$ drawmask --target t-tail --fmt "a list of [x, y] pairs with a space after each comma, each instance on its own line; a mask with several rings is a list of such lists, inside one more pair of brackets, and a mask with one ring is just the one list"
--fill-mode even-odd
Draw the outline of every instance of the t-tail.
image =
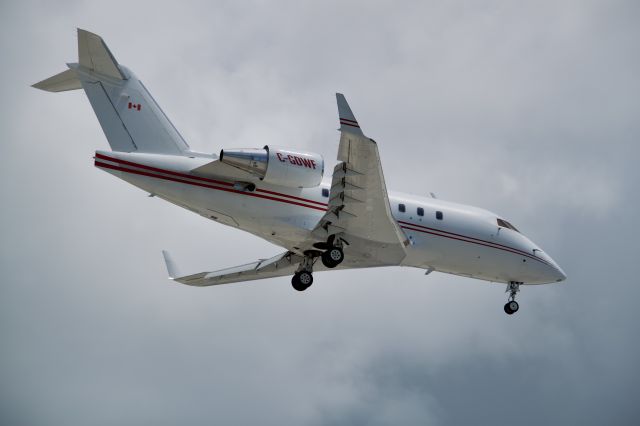
[[174, 155], [190, 155], [189, 147], [140, 80], [128, 69], [118, 63], [100, 36], [78, 28], [78, 50], [79, 62], [67, 64], [69, 69], [33, 85], [36, 88], [52, 92], [59, 92], [83, 88], [87, 96], [113, 151], [165, 154]]

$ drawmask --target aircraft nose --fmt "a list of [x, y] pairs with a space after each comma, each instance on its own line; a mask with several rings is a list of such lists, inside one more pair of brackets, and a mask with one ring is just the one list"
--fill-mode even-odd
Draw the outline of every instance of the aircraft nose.
[[548, 272], [550, 281], [559, 282], [564, 281], [567, 277], [565, 273], [559, 265], [549, 256], [545, 255], [546, 259], [548, 263]]
[[546, 282], [560, 282], [566, 280], [567, 276], [560, 266], [547, 254], [541, 250], [537, 249], [535, 254], [545, 261], [546, 265], [543, 273]]
[[553, 268], [554, 270], [554, 277], [556, 282], [560, 282], [566, 280], [567, 277], [564, 271], [554, 262]]

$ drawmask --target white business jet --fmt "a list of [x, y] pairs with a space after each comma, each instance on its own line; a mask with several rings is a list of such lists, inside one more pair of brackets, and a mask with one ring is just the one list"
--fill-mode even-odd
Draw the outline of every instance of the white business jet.
[[94, 165], [149, 193], [220, 223], [246, 231], [284, 248], [284, 252], [270, 258], [222, 270], [185, 275], [177, 274], [174, 261], [163, 251], [170, 279], [192, 286], [208, 286], [291, 275], [293, 289], [304, 292], [313, 282], [313, 271], [390, 266], [408, 266], [473, 278], [507, 284], [508, 300], [503, 309], [509, 315], [520, 309], [515, 299], [521, 284], [543, 284], [563, 281], [567, 276], [549, 255], [500, 216], [479, 208], [424, 197], [387, 192], [377, 142], [365, 136], [343, 94], [336, 94], [341, 132], [337, 161], [329, 182], [323, 183], [324, 161], [320, 154], [270, 145], [261, 148], [223, 149], [218, 156], [192, 151], [140, 80], [127, 68], [119, 64], [99, 35], [78, 29], [79, 63], [68, 63], [68, 70], [33, 85], [50, 93], [84, 88], [112, 151], [96, 151]]

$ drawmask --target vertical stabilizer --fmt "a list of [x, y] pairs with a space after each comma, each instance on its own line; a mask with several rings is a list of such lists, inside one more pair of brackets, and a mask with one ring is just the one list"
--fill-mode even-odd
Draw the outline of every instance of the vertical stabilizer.
[[78, 47], [79, 65], [95, 73], [111, 77], [116, 79], [125, 80], [126, 78], [108, 47], [100, 36], [82, 29], [78, 29]]
[[100, 36], [78, 28], [78, 49], [79, 63], [67, 64], [70, 69], [33, 85], [33, 87], [54, 92], [83, 88], [113, 151], [184, 155], [189, 152], [189, 147], [140, 80], [129, 70], [118, 63], [106, 44]]

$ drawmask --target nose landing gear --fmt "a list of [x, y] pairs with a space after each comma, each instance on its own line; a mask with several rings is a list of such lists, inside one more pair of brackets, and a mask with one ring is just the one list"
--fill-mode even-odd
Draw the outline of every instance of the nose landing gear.
[[515, 300], [516, 295], [519, 291], [519, 286], [523, 283], [519, 282], [512, 281], [507, 284], [506, 292], [510, 293], [509, 297], [509, 301], [504, 305], [504, 311], [509, 315], [513, 314], [519, 310], [519, 304]]

